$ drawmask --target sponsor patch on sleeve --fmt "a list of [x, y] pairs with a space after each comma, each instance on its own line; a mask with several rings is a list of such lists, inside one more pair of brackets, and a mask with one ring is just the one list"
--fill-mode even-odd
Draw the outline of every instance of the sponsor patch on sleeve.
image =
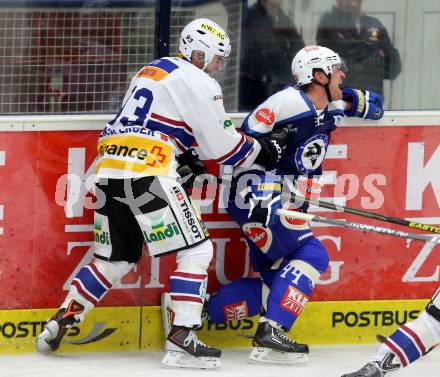
[[270, 126], [274, 124], [275, 120], [275, 114], [272, 109], [268, 108], [262, 108], [257, 110], [255, 114], [255, 118], [257, 122], [262, 123], [268, 126]]

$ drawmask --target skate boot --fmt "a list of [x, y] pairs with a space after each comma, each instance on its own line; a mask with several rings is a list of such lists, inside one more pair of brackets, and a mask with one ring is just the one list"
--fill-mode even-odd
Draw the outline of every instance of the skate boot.
[[283, 364], [302, 364], [308, 361], [309, 346], [305, 344], [300, 344], [290, 339], [280, 327], [272, 321], [266, 321], [264, 322], [260, 322], [253, 340], [253, 345], [254, 347], [249, 357], [250, 361], [255, 362], [259, 362]]
[[[172, 307], [172, 302], [170, 294], [164, 291], [161, 296], [161, 308], [163, 324], [165, 339], [167, 338], [173, 324], [174, 318], [174, 313]], [[210, 295], [206, 293], [203, 309], [201, 315], [201, 322], [209, 320], [208, 306], [208, 302]], [[165, 350], [171, 350], [175, 348], [167, 339], [166, 341]]]
[[206, 369], [214, 369], [220, 367], [220, 361], [221, 351], [215, 348], [209, 347], [198, 339], [195, 330], [186, 327], [173, 325], [168, 335], [167, 339], [169, 343], [169, 348], [162, 362], [166, 367], [172, 367]]
[[60, 343], [68, 328], [79, 322], [75, 317], [76, 314], [81, 314], [84, 310], [84, 306], [76, 301], [72, 299], [69, 303], [67, 308], [60, 309], [47, 323], [42, 333], [36, 337], [36, 348], [39, 353], [47, 353], [51, 351], [56, 351], [59, 347]]
[[345, 374], [341, 377], [383, 377], [384, 375], [381, 370], [379, 366], [378, 362], [369, 362], [363, 367], [359, 370], [355, 372], [347, 374]]

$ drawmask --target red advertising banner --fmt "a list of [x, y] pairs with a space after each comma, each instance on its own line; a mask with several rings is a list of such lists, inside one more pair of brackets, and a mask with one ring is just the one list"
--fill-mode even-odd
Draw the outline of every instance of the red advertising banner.
[[[93, 164], [98, 131], [50, 131], [46, 132], [2, 132], [0, 146], [0, 309], [17, 309], [57, 307], [63, 300], [71, 280], [80, 267], [91, 259], [93, 254], [93, 197], [88, 191], [92, 185]], [[342, 128], [335, 132], [324, 166], [324, 187], [321, 197], [328, 200], [333, 197], [339, 203], [400, 218], [409, 218], [430, 224], [440, 224], [440, 127], [358, 127]], [[421, 241], [413, 241], [382, 235], [322, 225], [313, 228], [315, 234], [326, 246], [330, 256], [330, 264], [311, 300], [350, 300], [426, 298], [431, 296], [440, 279], [439, 245], [433, 248]], [[215, 245], [215, 257], [211, 263], [208, 290], [212, 291], [232, 280], [253, 274], [240, 230], [228, 216], [221, 199], [200, 201], [202, 214]], [[167, 289], [168, 278], [175, 266], [175, 255], [151, 259], [146, 252], [135, 270], [129, 273], [104, 299], [101, 306], [157, 305], [162, 291]], [[313, 213], [404, 230], [404, 228], [359, 217], [314, 209]], [[217, 194], [218, 186], [210, 185], [207, 190]], [[212, 173], [218, 173], [218, 167], [208, 163]]]

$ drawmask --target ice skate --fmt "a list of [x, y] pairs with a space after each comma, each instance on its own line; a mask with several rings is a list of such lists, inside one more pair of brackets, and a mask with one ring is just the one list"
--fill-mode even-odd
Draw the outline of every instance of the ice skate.
[[[163, 324], [165, 338], [166, 340], [173, 324], [174, 318], [174, 313], [172, 307], [172, 302], [170, 294], [164, 291], [161, 296], [161, 309]], [[209, 319], [208, 306], [208, 302], [210, 295], [206, 294], [204, 305], [201, 315], [202, 322]], [[174, 346], [167, 339], [165, 345], [165, 350], [174, 349]]]
[[347, 374], [345, 374], [341, 377], [382, 377], [385, 375], [384, 374], [381, 370], [378, 363], [376, 362], [369, 362], [363, 367], [359, 370], [355, 372]]
[[42, 333], [36, 337], [35, 344], [36, 342], [36, 350], [41, 353], [46, 353], [57, 350], [68, 328], [79, 322], [75, 317], [76, 314], [81, 314], [84, 310], [84, 306], [74, 300], [71, 300], [67, 308], [60, 309], [47, 323]]
[[253, 340], [253, 345], [254, 347], [249, 357], [251, 362], [273, 363], [280, 364], [302, 364], [308, 361], [309, 346], [305, 344], [299, 344], [289, 338], [282, 329], [266, 320], [265, 322], [260, 322]]
[[221, 363], [220, 362], [221, 351], [215, 348], [210, 347], [206, 345], [198, 339], [195, 330], [186, 327], [178, 326], [172, 326], [167, 338], [168, 344], [167, 352], [162, 361], [163, 365], [167, 367], [189, 368], [198, 369], [214, 369], [220, 367]]

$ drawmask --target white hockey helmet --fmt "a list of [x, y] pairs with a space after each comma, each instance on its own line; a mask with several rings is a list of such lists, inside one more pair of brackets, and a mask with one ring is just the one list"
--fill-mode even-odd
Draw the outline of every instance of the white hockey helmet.
[[191, 55], [193, 51], [202, 51], [205, 56], [205, 60], [203, 70], [212, 60], [216, 54], [225, 58], [229, 57], [231, 50], [230, 38], [224, 30], [224, 29], [214, 22], [208, 19], [201, 18], [193, 21], [186, 25], [181, 34], [179, 47], [179, 51], [186, 59], [191, 60]]
[[291, 69], [298, 86], [306, 85], [313, 81], [313, 69], [321, 69], [328, 75], [332, 75], [335, 64], [340, 69], [346, 70], [345, 66], [337, 53], [328, 48], [315, 45], [309, 45], [300, 50], [293, 59]]

